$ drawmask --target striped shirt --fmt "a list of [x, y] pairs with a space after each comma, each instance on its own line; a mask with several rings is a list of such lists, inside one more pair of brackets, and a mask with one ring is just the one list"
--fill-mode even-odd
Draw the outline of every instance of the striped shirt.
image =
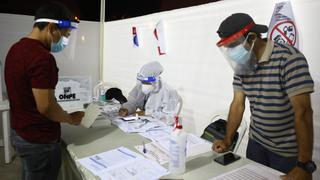
[[250, 103], [251, 119], [249, 135], [251, 138], [269, 150], [279, 155], [286, 157], [292, 157], [297, 156], [298, 150], [294, 125], [294, 111], [290, 101], [290, 97], [304, 93], [310, 93], [314, 91], [314, 84], [309, 72], [307, 62], [303, 54], [293, 47], [287, 45], [275, 43], [271, 41], [268, 41], [265, 51], [262, 57], [259, 61], [258, 66], [254, 74], [248, 75], [234, 75], [233, 87], [235, 91], [243, 91], [248, 99]]

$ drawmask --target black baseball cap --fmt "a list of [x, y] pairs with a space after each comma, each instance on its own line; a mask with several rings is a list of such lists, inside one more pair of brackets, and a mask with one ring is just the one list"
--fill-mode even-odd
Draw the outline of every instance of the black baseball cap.
[[243, 13], [235, 13], [225, 19], [220, 25], [218, 30], [217, 31], [218, 34], [221, 39], [222, 40], [231, 36], [246, 28], [246, 32], [265, 33], [268, 31], [268, 27], [264, 25], [255, 24], [255, 23], [251, 17], [247, 14]]
[[127, 101], [126, 97], [122, 94], [122, 91], [118, 88], [113, 87], [115, 88], [110, 88], [106, 91], [105, 96], [106, 100], [110, 100], [114, 98], [115, 99], [121, 103], [119, 104], [122, 104], [126, 102], [127, 102]]

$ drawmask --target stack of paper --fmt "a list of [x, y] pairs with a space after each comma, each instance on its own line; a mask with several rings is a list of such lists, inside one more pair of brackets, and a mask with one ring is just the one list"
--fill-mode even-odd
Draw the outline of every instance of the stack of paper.
[[169, 173], [167, 170], [155, 162], [146, 159], [142, 156], [124, 147], [119, 147], [119, 148], [98, 154], [77, 160], [79, 163], [90, 171], [95, 175], [99, 177], [103, 180], [115, 179], [120, 180], [134, 179], [138, 180], [153, 179], [157, 179]]
[[[150, 130], [146, 132], [140, 133], [139, 134], [151, 140], [152, 142], [148, 144], [144, 145], [146, 146], [144, 147], [141, 145], [135, 147], [139, 152], [149, 159], [153, 160], [159, 163], [160, 164], [164, 164], [168, 162], [169, 160], [169, 149], [170, 135], [173, 129], [173, 128], [168, 126], [166, 127], [162, 127], [158, 129], [156, 129]], [[195, 156], [196, 155], [207, 152], [211, 151], [211, 148], [212, 144], [203, 139], [196, 136], [188, 132], [187, 137], [187, 157]], [[143, 147], [144, 149], [145, 147], [145, 152], [143, 152]]]
[[112, 123], [119, 127], [121, 130], [127, 133], [133, 133], [146, 132], [149, 130], [156, 128], [168, 126], [166, 124], [161, 121], [152, 119], [149, 116], [148, 118], [146, 117], [140, 116], [139, 119], [129, 120], [125, 120], [118, 118], [113, 120]]
[[[195, 156], [196, 155], [207, 152], [211, 151], [212, 144], [208, 142], [203, 139], [196, 136], [190, 133], [188, 133], [187, 136], [187, 157]], [[169, 152], [170, 144], [170, 136], [169, 136], [159, 139], [156, 143], [155, 141], [155, 145], [157, 145]]]
[[136, 149], [147, 158], [151, 160], [155, 161], [160, 164], [162, 165], [169, 162], [170, 159], [169, 154], [166, 150], [164, 150], [158, 146], [153, 143], [147, 143], [149, 144], [145, 144], [145, 146], [141, 145], [135, 146]]
[[263, 166], [251, 163], [251, 164], [246, 165], [232, 171], [228, 172], [216, 177], [211, 179], [212, 180], [231, 180], [235, 179], [240, 180], [281, 180], [280, 175], [277, 175], [272, 172], [267, 169], [269, 168], [263, 167]]
[[138, 133], [142, 136], [146, 138], [151, 140], [152, 141], [156, 142], [164, 138], [169, 137], [170, 137], [171, 132], [173, 131], [173, 127], [169, 126], [164, 126], [162, 127], [154, 128], [149, 130], [145, 132], [140, 133]]

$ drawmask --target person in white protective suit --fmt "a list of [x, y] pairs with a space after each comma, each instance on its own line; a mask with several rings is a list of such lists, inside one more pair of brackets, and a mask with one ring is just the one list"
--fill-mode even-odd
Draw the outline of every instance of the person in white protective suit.
[[174, 118], [177, 114], [178, 95], [177, 91], [172, 88], [164, 82], [161, 79], [160, 75], [163, 71], [163, 67], [158, 61], [153, 61], [146, 64], [142, 67], [137, 75], [137, 83], [135, 87], [131, 91], [128, 98], [128, 102], [124, 103], [119, 111], [119, 116], [126, 116], [131, 114], [136, 113], [137, 109], [142, 110], [137, 114], [142, 115], [149, 115], [166, 123], [167, 124], [172, 125], [174, 122]]

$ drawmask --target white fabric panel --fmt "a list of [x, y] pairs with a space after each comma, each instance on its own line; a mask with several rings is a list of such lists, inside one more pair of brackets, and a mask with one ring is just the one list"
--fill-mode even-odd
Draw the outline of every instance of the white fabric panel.
[[0, 31], [0, 60], [3, 66], [1, 66], [1, 74], [2, 78], [1, 81], [3, 89], [2, 88], [3, 92], [6, 92], [3, 73], [4, 73], [4, 69], [5, 59], [8, 51], [12, 44], [18, 40], [31, 30], [32, 24], [32, 17], [28, 16], [15, 15], [7, 14], [1, 14], [0, 12], [0, 22], [1, 26]]
[[[75, 51], [76, 52], [74, 60], [69, 60], [65, 58], [62, 54], [55, 54], [60, 76], [91, 76], [93, 84], [97, 82], [99, 78], [99, 38], [100, 36], [99, 29], [100, 31], [99, 22], [95, 22], [81, 21], [79, 27], [77, 34], [77, 45]], [[33, 16], [5, 14], [0, 13], [0, 26], [1, 24], [0, 33], [0, 62], [4, 65], [6, 56], [8, 52], [10, 47], [21, 38], [25, 36], [31, 32], [33, 24]], [[0, 140], [2, 137], [2, 123], [0, 123]], [[1, 82], [3, 86], [3, 90], [5, 91], [4, 81], [2, 76]], [[1, 73], [3, 76], [3, 66], [1, 66]], [[82, 36], [84, 36], [84, 40], [82, 40]]]
[[[21, 37], [25, 36], [25, 34], [31, 30], [32, 24], [32, 18], [28, 16], [15, 15], [7, 14], [1, 14], [0, 12], [0, 22], [1, 26], [0, 31], [0, 60], [3, 66], [1, 66], [0, 72], [2, 77], [1, 82], [2, 86], [2, 90], [4, 93], [4, 99], [7, 99], [6, 93], [6, 89], [4, 79], [4, 69], [5, 59], [9, 49], [13, 43], [20, 39]], [[3, 136], [2, 117], [0, 117], [0, 118], [0, 138], [1, 140]]]
[[[99, 22], [95, 22], [81, 21], [77, 30], [77, 42], [75, 50], [75, 55], [73, 60], [68, 59], [61, 53], [54, 53], [59, 69], [59, 76], [84, 75], [91, 76], [93, 84], [97, 82], [99, 78], [99, 36], [100, 38], [99, 29]], [[29, 34], [32, 29], [34, 16], [19, 15], [5, 14], [0, 13], [0, 22], [1, 26], [0, 31], [0, 60], [4, 65], [6, 56], [10, 47], [21, 38]], [[1, 80], [3, 84], [5, 83]], [[3, 74], [3, 68], [2, 71]]]
[[[270, 21], [274, 8], [275, 1], [253, 0], [238, 0], [236, 1], [224, 1], [193, 7], [158, 13], [140, 17], [110, 22], [105, 23], [105, 40], [104, 49], [105, 57], [103, 67], [103, 80], [109, 82], [117, 82], [118, 86], [128, 92], [134, 87], [136, 74], [141, 66], [145, 63], [152, 60], [159, 60], [165, 69], [163, 75], [167, 83], [176, 88], [183, 99], [183, 108], [181, 114], [183, 118], [185, 127], [189, 132], [193, 132], [200, 136], [213, 114], [227, 112], [232, 98], [232, 70], [224, 59], [215, 44], [219, 39], [216, 32], [222, 20], [233, 13], [240, 12], [244, 12], [250, 14], [257, 23], [268, 25]], [[315, 22], [319, 15], [320, 1], [316, 0], [292, 0], [293, 11], [299, 31], [301, 40], [301, 49], [307, 58], [310, 65], [310, 70], [315, 82], [315, 93], [312, 94], [314, 112], [315, 132], [315, 148], [314, 155], [319, 167], [320, 147], [319, 141], [320, 135], [320, 125], [319, 121], [320, 115], [320, 96], [319, 92], [320, 86], [320, 65], [317, 42], [320, 42], [320, 37], [315, 35], [320, 29], [320, 24]], [[153, 33], [156, 23], [160, 20], [164, 20], [166, 24], [167, 55], [159, 56], [157, 52], [157, 43]], [[137, 27], [141, 37], [142, 48], [134, 48], [132, 40], [132, 32], [131, 32], [133, 25]], [[244, 155], [247, 139], [247, 135], [239, 151]], [[245, 119], [249, 120], [248, 102], [245, 114]]]
[[[61, 53], [54, 53], [59, 69], [59, 76], [82, 76], [91, 76], [93, 84], [97, 82], [99, 78], [99, 39], [100, 35], [99, 32], [100, 28], [99, 26], [99, 22], [95, 22], [81, 21], [77, 30], [77, 43], [75, 49], [75, 55], [73, 60], [68, 59]], [[10, 47], [21, 38], [29, 34], [32, 29], [34, 16], [19, 15], [5, 14], [0, 13], [0, 22], [1, 26], [0, 31], [0, 62], [4, 65], [6, 56], [8, 52]], [[1, 82], [3, 86], [3, 91], [5, 91], [4, 81], [1, 78]], [[1, 70], [3, 76], [3, 66]]]
[[313, 175], [313, 179], [320, 179], [320, 70], [320, 60], [319, 47], [320, 37], [317, 35], [320, 31], [320, 27], [319, 23], [317, 23], [320, 16], [320, 10], [319, 12], [320, 4], [320, 0], [305, 0], [305, 2], [302, 2], [295, 6], [293, 8], [295, 15], [296, 21], [300, 35], [300, 48], [308, 60], [310, 72], [313, 78], [315, 85], [315, 91], [312, 95], [313, 116], [314, 128], [314, 146], [313, 157], [318, 167], [317, 171]]

